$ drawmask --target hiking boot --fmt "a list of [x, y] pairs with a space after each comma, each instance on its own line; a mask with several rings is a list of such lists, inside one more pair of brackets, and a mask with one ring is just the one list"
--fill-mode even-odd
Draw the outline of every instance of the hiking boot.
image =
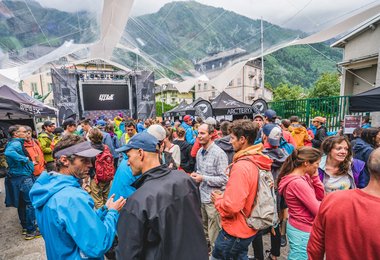
[[31, 232], [27, 232], [24, 239], [27, 240], [31, 240], [35, 238], [40, 238], [42, 236], [40, 232], [36, 230], [36, 231]]
[[281, 235], [281, 247], [286, 247], [287, 243], [287, 240], [286, 235]]
[[27, 233], [27, 229], [22, 229], [22, 235], [26, 235]]

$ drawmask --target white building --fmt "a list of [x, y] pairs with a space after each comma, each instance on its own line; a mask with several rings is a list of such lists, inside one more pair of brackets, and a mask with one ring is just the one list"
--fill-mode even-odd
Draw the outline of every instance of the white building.
[[[247, 62], [247, 63], [233, 80], [229, 84], [224, 90], [231, 96], [236, 99], [247, 104], [252, 104], [255, 99], [262, 98], [268, 101], [273, 100], [273, 93], [271, 90], [264, 88], [264, 95], [262, 94], [262, 90], [260, 87], [262, 78], [261, 67], [261, 59], [256, 60]], [[216, 76], [222, 72], [224, 68], [231, 64], [232, 60], [247, 54], [245, 50], [239, 48], [217, 53], [213, 55], [202, 59], [196, 63], [195, 68], [198, 72], [205, 73], [210, 77]], [[206, 81], [199, 81], [195, 86], [195, 97], [196, 99], [200, 97], [210, 101], [221, 93], [217, 90]]]

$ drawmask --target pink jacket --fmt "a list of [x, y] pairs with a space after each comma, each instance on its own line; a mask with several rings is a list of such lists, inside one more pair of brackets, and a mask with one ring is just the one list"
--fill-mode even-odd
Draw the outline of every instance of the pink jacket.
[[321, 202], [324, 197], [324, 187], [318, 175], [311, 177], [308, 175], [303, 176], [291, 175], [287, 175], [281, 179], [279, 186], [279, 191], [282, 196], [283, 195], [288, 206], [289, 216], [289, 223], [294, 227], [305, 232], [311, 232], [312, 226], [315, 216], [316, 216]]

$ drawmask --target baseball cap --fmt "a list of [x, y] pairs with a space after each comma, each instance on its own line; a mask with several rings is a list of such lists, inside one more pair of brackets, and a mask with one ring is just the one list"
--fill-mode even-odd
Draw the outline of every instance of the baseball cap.
[[165, 139], [166, 137], [166, 131], [161, 125], [155, 124], [153, 125], [151, 125], [147, 130], [148, 133], [152, 135], [159, 141], [161, 141]]
[[45, 121], [43, 124], [44, 127], [53, 125], [56, 124], [50, 121]]
[[76, 125], [76, 123], [74, 119], [72, 118], [68, 118], [63, 122], [62, 126], [65, 128], [66, 126], [75, 125]]
[[185, 121], [186, 122], [191, 120], [192, 121], [195, 119], [193, 117], [189, 115], [185, 115], [183, 119], [183, 121]]
[[79, 143], [61, 150], [59, 151], [54, 154], [55, 158], [59, 158], [64, 155], [68, 156], [75, 155], [85, 157], [94, 157], [100, 153], [101, 153], [101, 151], [92, 147], [90, 142], [86, 141], [84, 141]]
[[268, 141], [270, 145], [275, 146], [280, 146], [280, 140], [282, 136], [282, 131], [280, 127], [275, 124], [266, 124], [262, 129], [263, 133], [268, 137]]
[[147, 152], [157, 152], [157, 146], [158, 142], [157, 138], [147, 132], [143, 132], [135, 135], [131, 138], [127, 144], [115, 150], [117, 152], [126, 152], [132, 149], [141, 149]]
[[272, 119], [277, 116], [275, 111], [271, 109], [269, 109], [264, 112], [264, 116], [268, 118], [268, 119]]
[[263, 119], [264, 121], [264, 117], [260, 114], [255, 114], [257, 115], [254, 115], [253, 119], [256, 119], [254, 118], [259, 117]]
[[210, 117], [208, 117], [204, 122], [204, 123], [215, 126], [217, 123], [217, 122], [214, 118]]

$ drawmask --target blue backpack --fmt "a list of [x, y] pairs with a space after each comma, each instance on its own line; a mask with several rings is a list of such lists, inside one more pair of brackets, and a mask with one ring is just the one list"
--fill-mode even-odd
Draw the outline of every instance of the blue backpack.
[[294, 146], [293, 145], [288, 143], [283, 137], [281, 137], [280, 142], [280, 148], [284, 149], [288, 154], [288, 155], [292, 154], [293, 150], [294, 150]]

